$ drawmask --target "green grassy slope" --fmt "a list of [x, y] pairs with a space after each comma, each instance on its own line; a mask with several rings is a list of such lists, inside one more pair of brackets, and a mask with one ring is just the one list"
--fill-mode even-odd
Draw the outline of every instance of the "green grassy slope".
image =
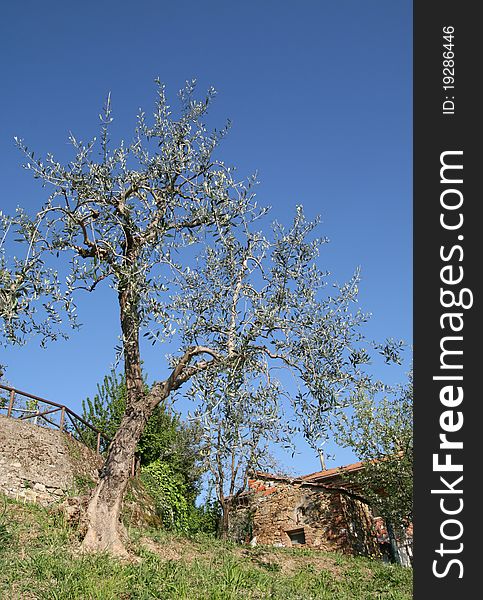
[[201, 537], [189, 539], [159, 531], [130, 530], [132, 561], [121, 562], [103, 554], [86, 556], [79, 553], [78, 533], [65, 525], [60, 514], [35, 506], [6, 501], [3, 509], [3, 497], [0, 501], [0, 599], [5, 600], [165, 600], [298, 599], [302, 600], [331, 599], [403, 600], [412, 598], [412, 574], [410, 570], [366, 559], [300, 549], [249, 548]]

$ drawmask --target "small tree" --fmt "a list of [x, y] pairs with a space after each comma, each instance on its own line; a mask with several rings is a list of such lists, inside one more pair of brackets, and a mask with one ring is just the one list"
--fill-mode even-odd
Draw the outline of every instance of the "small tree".
[[413, 390], [412, 373], [407, 383], [378, 401], [373, 394], [362, 391], [355, 396], [350, 414], [344, 413], [334, 424], [334, 433], [336, 441], [342, 446], [350, 447], [365, 464], [364, 470], [357, 475], [357, 482], [375, 512], [384, 518], [388, 524], [397, 530], [401, 530], [412, 522], [413, 499]]
[[[76, 327], [76, 293], [80, 290], [91, 292], [108, 280], [117, 294], [127, 398], [126, 409], [109, 449], [102, 475], [88, 505], [88, 526], [83, 548], [125, 554], [120, 508], [136, 446], [154, 409], [184, 384], [204, 372], [217, 376], [228, 369], [259, 374], [268, 382], [273, 380], [271, 365], [289, 369], [300, 382], [301, 392], [295, 398], [302, 417], [308, 414], [314, 439], [320, 434], [326, 411], [346, 400], [351, 389], [363, 377], [358, 366], [367, 360], [358, 329], [366, 316], [350, 310], [357, 295], [358, 276], [329, 295], [322, 296], [325, 279], [316, 262], [322, 240], [308, 239], [316, 224], [308, 222], [299, 206], [293, 223], [287, 230], [275, 223], [271, 240], [253, 229], [266, 211], [257, 207], [249, 187], [235, 181], [232, 170], [212, 156], [225, 131], [208, 133], [203, 120], [215, 93], [211, 89], [204, 100], [195, 100], [193, 82], [180, 91], [181, 115], [174, 119], [160, 84], [151, 126], [140, 112], [133, 142], [112, 147], [109, 138], [111, 111], [109, 98], [101, 119], [100, 159], [94, 159], [95, 141], [84, 143], [70, 136], [76, 155], [65, 167], [50, 155], [40, 161], [20, 140], [18, 144], [27, 157], [26, 167], [52, 192], [45, 205], [33, 218], [20, 208], [14, 218], [1, 220], [4, 233], [12, 229], [25, 248], [25, 257], [2, 262], [0, 274], [2, 331], [7, 340], [21, 344], [30, 332], [40, 333], [44, 341], [64, 334], [61, 324], [64, 313]], [[169, 360], [169, 375], [146, 391], [142, 377], [140, 341], [141, 330], [156, 343], [171, 338], [177, 327], [180, 352]], [[203, 243], [205, 257], [194, 266], [188, 246]], [[63, 255], [64, 286], [51, 263]]]
[[[181, 293], [177, 297], [177, 308], [187, 322], [183, 332], [186, 344], [196, 344], [199, 340], [225, 358], [194, 378], [189, 394], [198, 406], [192, 416], [201, 424], [207, 465], [223, 515], [222, 532], [226, 534], [228, 526], [229, 499], [245, 484], [247, 471], [270, 465], [270, 445], [281, 444], [289, 448], [295, 431], [301, 431], [315, 450], [328, 433], [328, 414], [349, 404], [354, 390], [362, 384], [376, 390], [379, 386], [360, 370], [360, 365], [370, 360], [358, 327], [367, 319], [360, 311], [350, 312], [357, 296], [358, 272], [348, 284], [334, 287], [334, 294], [323, 294], [327, 273], [321, 272], [316, 263], [320, 248], [327, 240], [311, 237], [318, 221], [308, 222], [301, 207], [297, 207], [293, 222], [288, 229], [274, 222], [270, 233], [257, 232], [258, 217], [250, 214], [241, 217], [241, 224], [236, 230], [220, 231], [215, 243], [198, 256], [196, 265], [179, 272], [176, 281]], [[397, 345], [390, 342], [375, 347], [389, 360], [398, 360]], [[287, 393], [279, 376], [280, 371], [288, 372], [295, 392]]]
[[201, 377], [196, 380], [190, 391], [195, 403], [198, 399], [199, 405], [193, 416], [200, 425], [203, 463], [215, 492], [221, 511], [221, 525], [220, 530], [222, 537], [226, 537], [229, 529], [229, 517], [231, 502], [236, 494], [245, 488], [249, 472], [256, 468], [272, 468], [274, 463], [271, 457], [271, 444], [291, 443], [286, 434], [290, 428], [289, 422], [283, 416], [282, 403], [283, 391], [276, 384], [268, 385], [261, 383], [260, 376], [237, 370], [236, 372]]
[[[86, 421], [94, 426], [103, 433], [110, 439], [114, 437], [119, 427], [126, 408], [127, 396], [127, 390], [125, 381], [123, 377], [119, 380], [117, 373], [113, 370], [110, 374], [105, 376], [101, 384], [97, 384], [97, 392], [92, 399], [89, 397], [82, 401], [82, 416]], [[89, 427], [83, 427], [82, 434], [84, 440], [92, 449], [96, 448], [97, 440], [97, 436]], [[108, 448], [108, 441], [101, 437], [100, 452], [102, 453], [106, 452]]]

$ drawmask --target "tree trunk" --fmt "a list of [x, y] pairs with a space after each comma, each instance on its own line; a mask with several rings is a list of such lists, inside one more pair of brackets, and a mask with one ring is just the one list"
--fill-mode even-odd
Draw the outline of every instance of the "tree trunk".
[[222, 498], [221, 502], [220, 502], [222, 510], [221, 529], [221, 537], [224, 541], [228, 538], [229, 528], [229, 507], [226, 498]]
[[388, 534], [390, 542], [391, 557], [392, 561], [397, 564], [401, 564], [401, 561], [397, 539], [393, 525], [389, 522], [387, 522], [386, 527]]
[[121, 523], [120, 518], [123, 497], [129, 478], [136, 447], [144, 430], [145, 426], [155, 407], [169, 396], [172, 391], [177, 389], [195, 373], [202, 368], [207, 368], [212, 362], [199, 361], [196, 368], [189, 368], [190, 359], [202, 353], [215, 354], [208, 348], [198, 346], [188, 348], [168, 378], [163, 382], [154, 384], [147, 394], [143, 383], [139, 345], [139, 332], [138, 297], [127, 287], [119, 292], [119, 298], [124, 355], [124, 364], [127, 394], [127, 407], [119, 428], [108, 450], [108, 456], [98, 484], [91, 495], [87, 511], [88, 530], [81, 546], [87, 551], [107, 551], [120, 556], [128, 556], [124, 544], [126, 533]]
[[118, 430], [108, 450], [108, 455], [98, 484], [92, 493], [87, 510], [88, 529], [81, 547], [88, 551], [107, 551], [119, 556], [128, 556], [124, 545], [126, 533], [120, 519], [122, 501], [128, 482], [136, 447], [143, 432], [147, 421], [153, 410], [150, 399], [145, 393], [142, 375], [139, 347], [139, 325], [137, 305], [135, 297], [127, 288], [119, 292], [120, 311], [124, 353], [124, 364], [127, 392], [127, 408]]
[[135, 410], [129, 407], [109, 448], [109, 453], [98, 484], [91, 495], [87, 511], [88, 529], [82, 545], [85, 550], [94, 551], [108, 551], [115, 555], [126, 556], [127, 552], [124, 546], [126, 535], [124, 528], [120, 520], [122, 501], [130, 475], [132, 463], [136, 447], [144, 429], [147, 417], [145, 410]]

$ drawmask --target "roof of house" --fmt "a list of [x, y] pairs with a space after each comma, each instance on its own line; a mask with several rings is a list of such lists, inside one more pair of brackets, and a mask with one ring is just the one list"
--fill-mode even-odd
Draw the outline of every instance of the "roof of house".
[[354, 473], [364, 468], [364, 463], [358, 462], [352, 464], [316, 472], [307, 475], [294, 477], [273, 474], [260, 471], [255, 471], [250, 479], [261, 479], [275, 481], [284, 481], [295, 484], [314, 487], [337, 490], [359, 495], [362, 489], [354, 482], [347, 479], [345, 475], [349, 473]]
[[302, 480], [315, 482], [316, 481], [324, 481], [332, 479], [337, 478], [347, 473], [353, 473], [360, 470], [364, 469], [364, 462], [358, 462], [352, 464], [341, 467], [337, 467], [316, 472], [306, 475], [301, 477]]
[[278, 475], [260, 471], [255, 471], [252, 476], [264, 479], [281, 480], [297, 482], [309, 482], [311, 483], [328, 482], [335, 479], [340, 479], [345, 473], [351, 473], [364, 469], [364, 462], [358, 462], [352, 464], [340, 467], [337, 467], [316, 472], [301, 476], [292, 477], [288, 476]]

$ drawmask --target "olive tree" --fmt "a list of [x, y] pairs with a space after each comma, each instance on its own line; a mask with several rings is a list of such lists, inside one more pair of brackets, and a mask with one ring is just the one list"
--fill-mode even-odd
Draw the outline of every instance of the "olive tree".
[[[179, 290], [175, 308], [184, 320], [183, 335], [185, 345], [190, 346], [200, 341], [224, 358], [194, 379], [188, 393], [195, 405], [192, 417], [199, 422], [203, 433], [206, 463], [223, 515], [223, 533], [227, 532], [230, 501], [235, 492], [243, 488], [248, 471], [269, 466], [271, 448], [276, 444], [291, 448], [294, 434], [300, 430], [314, 450], [319, 449], [328, 434], [329, 413], [347, 406], [355, 389], [361, 385], [377, 387], [359, 368], [370, 359], [360, 329], [367, 317], [353, 306], [357, 298], [358, 273], [346, 284], [327, 290], [328, 273], [321, 271], [318, 264], [320, 250], [327, 240], [313, 236], [318, 223], [306, 220], [303, 209], [298, 206], [292, 223], [287, 228], [276, 222], [260, 231], [259, 214], [245, 213], [236, 229], [221, 230], [198, 256], [196, 262], [185, 269], [175, 265], [176, 276], [173, 282]], [[378, 349], [386, 354], [395, 348], [389, 344]]]
[[[251, 185], [236, 181], [232, 169], [215, 157], [215, 150], [228, 129], [209, 132], [204, 120], [215, 93], [211, 88], [203, 100], [196, 99], [192, 81], [180, 92], [180, 113], [175, 117], [166, 100], [164, 87], [158, 82], [154, 114], [150, 120], [140, 110], [133, 140], [114, 146], [110, 141], [111, 106], [109, 97], [101, 117], [99, 141], [82, 142], [70, 135], [74, 157], [65, 166], [50, 154], [41, 160], [19, 139], [18, 145], [26, 157], [26, 167], [51, 192], [44, 204], [33, 216], [20, 207], [14, 216], [1, 218], [1, 244], [5, 252], [0, 265], [0, 313], [4, 340], [22, 344], [30, 333], [40, 334], [42, 342], [65, 335], [64, 320], [78, 327], [76, 306], [79, 292], [93, 292], [107, 282], [115, 291], [121, 331], [121, 348], [127, 392], [126, 409], [109, 449], [99, 482], [91, 496], [87, 511], [88, 527], [82, 546], [88, 550], [106, 550], [125, 555], [124, 534], [119, 515], [133, 453], [154, 408], [187, 383], [204, 375], [216, 378], [227, 372], [256, 373], [267, 382], [273, 381], [273, 366], [287, 368], [300, 383], [300, 392], [294, 396], [300, 416], [311, 424], [303, 428], [315, 439], [325, 429], [323, 415], [333, 406], [347, 401], [347, 395], [362, 375], [358, 366], [367, 360], [359, 329], [366, 316], [351, 309], [357, 294], [357, 275], [347, 284], [323, 294], [326, 278], [316, 261], [323, 239], [309, 239], [316, 224], [307, 221], [300, 206], [289, 229], [275, 223], [271, 238], [254, 229], [268, 211], [256, 205]], [[146, 389], [142, 379], [140, 333], [162, 346], [166, 340], [177, 341], [179, 351], [168, 358], [168, 376]], [[14, 258], [4, 238], [10, 231], [25, 249], [21, 258]], [[192, 246], [201, 258], [194, 262]]]
[[[186, 347], [173, 363], [170, 376], [155, 385], [146, 394], [142, 379], [139, 331], [150, 323], [156, 323], [158, 339], [166, 339], [173, 333], [168, 304], [163, 300], [168, 278], [166, 266], [172, 253], [197, 242], [211, 226], [231, 227], [240, 215], [255, 208], [247, 187], [235, 181], [231, 169], [212, 157], [227, 128], [209, 133], [203, 120], [215, 93], [212, 88], [202, 101], [194, 98], [194, 82], [189, 82], [180, 93], [181, 107], [179, 118], [174, 117], [166, 100], [164, 88], [159, 82], [153, 120], [149, 124], [144, 113], [139, 113], [133, 142], [112, 147], [108, 136], [112, 117], [109, 97], [102, 115], [100, 140], [85, 143], [70, 135], [75, 157], [65, 166], [49, 154], [41, 160], [18, 139], [18, 145], [27, 157], [26, 166], [51, 192], [45, 204], [33, 217], [20, 208], [13, 218], [2, 220], [4, 233], [10, 228], [26, 247], [24, 256], [3, 263], [1, 271], [1, 313], [4, 337], [20, 344], [30, 332], [40, 333], [43, 342], [65, 334], [61, 324], [65, 314], [76, 327], [76, 297], [79, 290], [92, 292], [105, 280], [116, 290], [121, 332], [121, 344], [127, 390], [127, 407], [120, 426], [111, 444], [101, 478], [88, 507], [89, 528], [83, 544], [86, 549], [109, 549], [115, 553], [124, 553], [119, 517], [122, 498], [128, 479], [130, 461], [147, 420], [155, 407], [195, 373], [206, 368], [217, 358], [213, 350], [197, 345]], [[51, 261], [62, 255], [63, 283]], [[100, 148], [100, 159], [93, 151]]]
[[189, 394], [197, 406], [192, 416], [200, 431], [202, 463], [210, 484], [210, 488], [214, 490], [221, 513], [220, 533], [224, 538], [229, 530], [229, 519], [232, 502], [237, 494], [245, 489], [249, 472], [255, 469], [272, 469], [275, 463], [273, 456], [273, 444], [282, 444], [287, 447], [291, 443], [287, 432], [291, 429], [289, 421], [284, 419], [284, 413], [282, 404], [283, 392], [275, 385], [268, 385], [256, 374], [239, 369], [223, 373], [205, 372], [204, 376], [196, 378]]

